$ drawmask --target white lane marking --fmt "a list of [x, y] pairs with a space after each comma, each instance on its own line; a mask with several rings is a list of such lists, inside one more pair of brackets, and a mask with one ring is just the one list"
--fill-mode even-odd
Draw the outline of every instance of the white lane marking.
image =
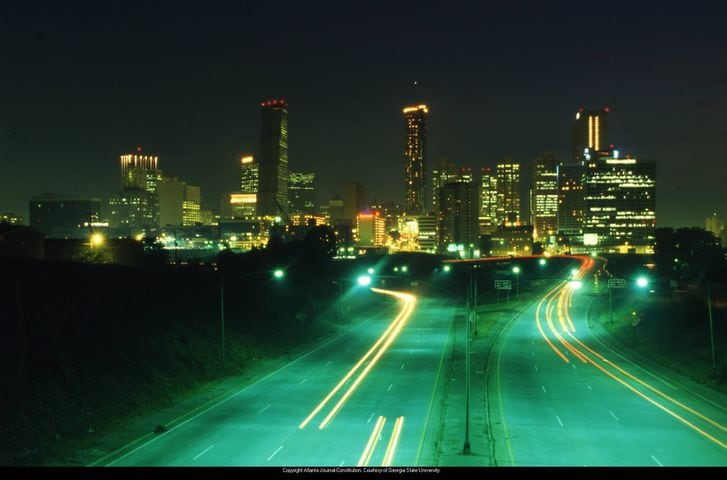
[[402, 364], [400, 368], [400, 370], [403, 370], [405, 366], [405, 364]]
[[586, 387], [590, 390], [592, 390], [592, 386], [591, 388], [590, 384], [586, 383]]
[[280, 445], [266, 460], [266, 461], [270, 461], [275, 455], [281, 451], [284, 446], [285, 445]]
[[537, 365], [534, 365], [534, 369], [537, 373], [538, 369]]
[[570, 356], [569, 355], [567, 348], [564, 352], [566, 356]]
[[658, 466], [662, 467], [664, 466], [654, 455], [650, 455], [650, 456]]
[[546, 388], [542, 385], [541, 384], [541, 388], [544, 393], [547, 393]]
[[332, 362], [333, 361], [328, 361], [326, 364], [326, 366], [329, 366]]
[[194, 457], [193, 456], [193, 460], [196, 460], [207, 452], [215, 446], [213, 445], [211, 445]]
[[564, 425], [562, 421], [558, 415], [556, 415], [556, 418], [558, 422], [561, 427], [564, 427]]
[[305, 378], [299, 382], [299, 386], [300, 385], [306, 382], [307, 378]]
[[375, 414], [376, 413], [372, 413], [368, 419], [366, 423], [369, 424], [373, 418]]
[[576, 369], [576, 367], [575, 363], [571, 363], [573, 369]]
[[613, 418], [617, 421], [620, 421], [618, 417], [610, 410], [608, 410], [608, 411]]
[[387, 387], [387, 391], [391, 391], [391, 390], [393, 386], [393, 384], [390, 384], [388, 388]]
[[259, 414], [261, 414], [269, 408], [271, 407], [271, 404], [268, 404], [268, 405], [264, 407], [264, 408], [259, 411]]
[[535, 356], [535, 352], [533, 351], [531, 351], [531, 356], [535, 357], [533, 356]]
[[345, 464], [345, 460], [343, 460], [339, 465], [339, 467], [344, 465]]

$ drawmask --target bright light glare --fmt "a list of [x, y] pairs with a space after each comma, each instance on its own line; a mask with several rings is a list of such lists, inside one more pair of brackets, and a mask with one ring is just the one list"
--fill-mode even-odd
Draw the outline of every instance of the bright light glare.
[[542, 265], [546, 265], [547, 262], [546, 261], [544, 258], [542, 258], [539, 260], [539, 264]]
[[451, 269], [452, 268], [448, 265], [445, 265], [443, 268], [444, 272], [449, 272]]
[[100, 233], [94, 233], [91, 237], [90, 241], [93, 246], [98, 246], [102, 245], [106, 241], [105, 240], [104, 236]]
[[367, 272], [369, 273], [367, 274], [374, 274], [375, 271], [374, 268], [368, 268]]
[[570, 287], [577, 290], [578, 289], [582, 288], [582, 282], [577, 280], [575, 280], [569, 282]]
[[401, 268], [402, 272], [407, 272], [408, 268], [407, 266], [402, 266]]
[[519, 266], [515, 266], [514, 268], [513, 266], [512, 272], [516, 274], [520, 273], [521, 270]]
[[368, 286], [371, 282], [371, 277], [367, 275], [361, 275], [363, 276], [359, 276], [357, 281], [359, 285], [364, 286]]
[[571, 272], [572, 276], [575, 277], [577, 275], [578, 271], [577, 269], [572, 269]]
[[282, 278], [284, 275], [284, 271], [281, 269], [276, 269], [273, 274], [275, 278]]
[[648, 284], [648, 279], [644, 277], [639, 277], [637, 280], [637, 286], [641, 287], [642, 288], [647, 286]]

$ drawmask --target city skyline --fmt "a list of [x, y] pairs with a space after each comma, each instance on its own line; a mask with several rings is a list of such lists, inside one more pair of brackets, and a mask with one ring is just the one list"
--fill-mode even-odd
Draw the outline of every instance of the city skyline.
[[[166, 171], [201, 187], [205, 207], [217, 208], [220, 196], [239, 186], [239, 159], [245, 153], [258, 151], [260, 102], [268, 98], [284, 98], [291, 103], [289, 170], [317, 172], [321, 205], [351, 180], [368, 186], [372, 200], [403, 202], [401, 109], [410, 104], [426, 103], [433, 111], [428, 117], [428, 165], [442, 155], [471, 168], [493, 167], [506, 155], [521, 165], [523, 178], [529, 178], [534, 158], [551, 151], [561, 162], [570, 158], [571, 125], [577, 108], [598, 109], [609, 107], [609, 142], [637, 158], [656, 161], [660, 170], [657, 215], [660, 226], [700, 225], [712, 211], [726, 211], [718, 160], [726, 154], [719, 121], [727, 104], [719, 87], [726, 77], [712, 60], [724, 49], [724, 40], [713, 34], [725, 12], [704, 6], [686, 12], [667, 5], [653, 16], [644, 5], [632, 7], [628, 16], [589, 6], [588, 10], [621, 29], [633, 27], [629, 41], [617, 36], [591, 42], [607, 66], [591, 73], [579, 62], [566, 68], [563, 61], [580, 48], [570, 44], [564, 27], [578, 24], [578, 18], [557, 10], [542, 12], [533, 5], [524, 16], [516, 7], [494, 11], [490, 33], [458, 15], [457, 28], [444, 27], [422, 12], [421, 25], [410, 32], [414, 36], [431, 26], [448, 48], [425, 41], [412, 50], [416, 59], [433, 59], [411, 68], [397, 63], [398, 50], [381, 57], [373, 53], [406, 37], [395, 27], [404, 12], [394, 9], [378, 24], [383, 36], [371, 45], [352, 45], [364, 33], [356, 27], [349, 32], [330, 23], [335, 16], [372, 15], [352, 7], [327, 9], [319, 32], [292, 26], [308, 48], [305, 52], [323, 67], [319, 73], [292, 57], [304, 47], [273, 42], [266, 56], [257, 42], [240, 43], [232, 34], [211, 34], [190, 56], [199, 61], [207, 51], [215, 51], [207, 68], [189, 70], [174, 56], [156, 66], [156, 56], [172, 46], [191, 46], [181, 33], [195, 15], [181, 10], [173, 22], [152, 8], [142, 20], [122, 11], [104, 21], [123, 31], [137, 32], [139, 39], [126, 45], [102, 35], [110, 49], [103, 56], [90, 42], [98, 12], [58, 12], [51, 8], [34, 16], [18, 7], [5, 16], [10, 74], [2, 80], [3, 90], [14, 94], [7, 101], [0, 131], [0, 209], [26, 216], [28, 198], [46, 192], [105, 198], [118, 182], [117, 157], [141, 144], [146, 152], [160, 157]], [[513, 43], [492, 54], [492, 66], [466, 65], [459, 54], [441, 56], [480, 34], [515, 32]], [[546, 42], [552, 65], [523, 54], [545, 20], [557, 27]], [[245, 13], [234, 9], [228, 12], [206, 11], [196, 20], [204, 33]], [[246, 69], [227, 55], [237, 48], [249, 54], [261, 71], [260, 80], [247, 79], [233, 86]], [[514, 81], [523, 71], [546, 68], [568, 85], [537, 77]], [[312, 21], [320, 12], [292, 6], [282, 14], [286, 22], [297, 14]], [[378, 62], [397, 66], [371, 82], [367, 69]], [[133, 64], [154, 74], [143, 80], [122, 72]], [[27, 39], [41, 61], [30, 66], [23, 58], [29, 47], [20, 44]], [[333, 34], [343, 42], [335, 48], [323, 40]], [[281, 59], [288, 61], [288, 76], [280, 77]], [[251, 8], [246, 14], [268, 13], [263, 6]], [[357, 55], [342, 58], [343, 48], [353, 48]], [[482, 18], [484, 12], [470, 7], [472, 18]], [[38, 65], [58, 66], [39, 75]], [[51, 57], [61, 49], [62, 66]], [[639, 52], [631, 52], [629, 42], [639, 43]], [[628, 66], [629, 75], [621, 79], [617, 73]], [[331, 122], [345, 111], [346, 122]], [[170, 36], [162, 43], [157, 28]], [[662, 44], [647, 41], [656, 33]], [[84, 59], [99, 60], [93, 69]], [[218, 65], [226, 75], [212, 74]], [[68, 25], [59, 30], [59, 18]], [[643, 67], [636, 59], [649, 59]], [[332, 67], [338, 75], [329, 79]]]

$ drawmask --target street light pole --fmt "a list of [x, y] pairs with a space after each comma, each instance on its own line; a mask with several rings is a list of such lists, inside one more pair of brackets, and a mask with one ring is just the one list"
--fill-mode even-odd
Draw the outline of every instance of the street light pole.
[[465, 384], [466, 388], [465, 425], [465, 437], [463, 449], [463, 454], [467, 455], [471, 453], [471, 448], [469, 438], [470, 394], [470, 325], [472, 314], [473, 297], [474, 297], [473, 281], [474, 277], [473, 272], [473, 267], [470, 270], [470, 279], [467, 300], [467, 312], [465, 324], [466, 328], [466, 347], [465, 351], [466, 359], [466, 380]]
[[223, 366], [225, 362], [225, 330], [224, 307], [224, 278], [222, 268], [220, 268], [220, 310], [221, 332], [221, 355]]
[[711, 355], [712, 365], [713, 372], [716, 372], [716, 360], [714, 338], [713, 323], [711, 303], [711, 292], [709, 288], [707, 290], [707, 299], [709, 320], [710, 334]]
[[613, 310], [612, 306], [613, 302], [612, 301], [612, 288], [609, 284], [609, 295], [610, 315], [610, 321], [612, 324], [613, 320]]

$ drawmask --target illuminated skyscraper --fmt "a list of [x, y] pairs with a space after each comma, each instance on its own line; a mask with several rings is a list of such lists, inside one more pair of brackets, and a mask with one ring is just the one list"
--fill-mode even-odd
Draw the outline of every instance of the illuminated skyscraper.
[[362, 246], [368, 246], [383, 247], [386, 243], [385, 219], [378, 210], [373, 212], [362, 212], [357, 215], [356, 219], [356, 223], [358, 234], [358, 244]]
[[585, 215], [583, 225], [583, 247], [595, 247], [600, 251], [626, 253], [653, 253], [656, 224], [655, 208], [656, 204], [655, 193], [656, 167], [654, 162], [638, 160], [629, 156], [621, 157], [616, 149], [596, 152], [585, 163]]
[[141, 147], [137, 147], [137, 153], [133, 154], [124, 154], [120, 156], [121, 178], [121, 189], [141, 189], [153, 193], [156, 191], [156, 185], [161, 178], [161, 172], [158, 168], [158, 156], [141, 155]]
[[200, 187], [187, 184], [185, 185], [182, 212], [182, 226], [193, 226], [202, 223], [201, 208], [201, 191]]
[[513, 226], [521, 224], [520, 217], [520, 209], [521, 205], [520, 194], [520, 167], [519, 163], [513, 162], [510, 157], [507, 157], [497, 165], [497, 224], [500, 226]]
[[497, 178], [494, 171], [488, 167], [481, 169], [480, 203], [479, 216], [479, 226], [480, 234], [491, 234], [497, 230], [497, 193]]
[[233, 196], [231, 200], [234, 198], [234, 204], [236, 208], [233, 209], [236, 216], [255, 216], [257, 209], [257, 204], [259, 188], [259, 177], [260, 179], [259, 165], [257, 159], [251, 155], [246, 155], [241, 158], [241, 188], [240, 193]]
[[585, 160], [584, 150], [588, 148], [596, 151], [608, 148], [608, 114], [610, 111], [609, 107], [605, 107], [602, 111], [585, 111], [581, 107], [576, 114], [572, 129], [572, 153], [574, 162], [579, 162]]
[[427, 105], [420, 105], [403, 108], [406, 124], [405, 163], [405, 211], [409, 214], [426, 214], [426, 209], [425, 177], [426, 173], [426, 148], [427, 118], [428, 110]]
[[478, 199], [477, 190], [474, 184], [460, 181], [448, 183], [441, 188], [439, 218], [439, 246], [440, 250], [446, 249], [450, 244], [457, 244], [466, 246], [479, 244], [479, 230], [477, 225], [478, 211]]
[[555, 234], [557, 229], [558, 195], [557, 159], [550, 153], [546, 153], [534, 160], [533, 181], [531, 192], [531, 202], [530, 206], [531, 222], [534, 228], [535, 241], [547, 242], [550, 236]]
[[585, 167], [583, 162], [571, 164], [560, 164], [557, 168], [558, 196], [557, 219], [557, 233], [569, 244], [582, 243], [583, 223], [585, 215]]
[[289, 195], [289, 214], [313, 214], [316, 212], [315, 203], [315, 173], [290, 172]]
[[455, 164], [446, 157], [440, 157], [438, 161], [435, 165], [432, 172], [432, 211], [436, 213], [439, 209], [439, 191], [445, 184], [456, 180], [457, 176]]
[[257, 215], [263, 215], [276, 216], [281, 214], [280, 209], [288, 206], [288, 184], [289, 180], [288, 165], [288, 106], [285, 100], [269, 100], [261, 104], [261, 132], [259, 154], [259, 186], [257, 202]]

